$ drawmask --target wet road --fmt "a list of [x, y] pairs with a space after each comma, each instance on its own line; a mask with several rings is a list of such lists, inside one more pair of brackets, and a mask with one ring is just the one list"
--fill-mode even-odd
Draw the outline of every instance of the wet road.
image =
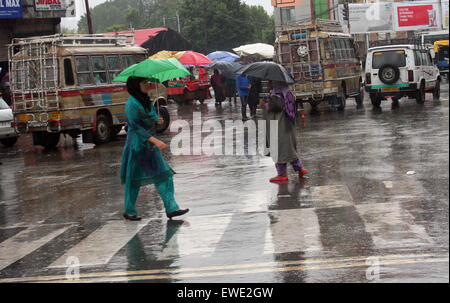
[[[273, 185], [267, 181], [276, 174], [272, 159], [258, 155], [232, 156], [176, 156], [166, 151], [164, 157], [177, 173], [175, 180], [176, 198], [181, 207], [191, 209], [190, 213], [179, 220], [167, 221], [162, 203], [153, 186], [142, 188], [136, 207], [143, 218], [142, 222], [127, 222], [122, 219], [124, 190], [119, 179], [122, 152], [125, 139], [124, 134], [108, 144], [98, 147], [62, 138], [56, 151], [48, 151], [32, 146], [30, 136], [22, 136], [15, 148], [0, 148], [0, 249], [0, 282], [27, 281], [39, 282], [52, 281], [65, 282], [76, 273], [73, 261], [79, 260], [79, 281], [86, 282], [361, 282], [448, 282], [449, 122], [448, 86], [444, 85], [440, 101], [433, 101], [430, 93], [424, 106], [417, 105], [415, 100], [401, 100], [399, 109], [391, 109], [390, 102], [383, 102], [381, 110], [373, 110], [367, 97], [364, 109], [357, 109], [352, 99], [348, 99], [345, 112], [335, 112], [322, 109], [320, 115], [309, 115], [308, 107], [300, 114], [297, 128], [300, 156], [309, 172], [309, 179], [300, 182], [289, 167], [289, 183]], [[169, 108], [172, 121], [182, 119], [192, 124], [192, 112], [201, 112], [203, 121], [210, 119], [240, 119], [240, 105], [226, 102], [217, 108], [212, 99], [203, 104], [183, 105], [170, 104]], [[159, 138], [168, 143], [177, 134], [167, 132]]]

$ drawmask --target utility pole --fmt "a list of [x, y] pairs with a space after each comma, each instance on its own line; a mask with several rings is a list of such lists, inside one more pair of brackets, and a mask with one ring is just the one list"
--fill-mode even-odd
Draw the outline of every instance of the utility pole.
[[176, 12], [176, 16], [178, 25], [178, 32], [181, 33], [180, 23], [179, 16], [178, 12]]
[[88, 0], [85, 0], [86, 14], [87, 15], [88, 29], [89, 34], [93, 34], [93, 30], [91, 17], [90, 13]]
[[204, 48], [205, 53], [206, 53], [208, 49], [207, 36], [206, 19], [206, 0], [203, 0], [203, 18], [204, 36], [204, 40], [205, 50]]

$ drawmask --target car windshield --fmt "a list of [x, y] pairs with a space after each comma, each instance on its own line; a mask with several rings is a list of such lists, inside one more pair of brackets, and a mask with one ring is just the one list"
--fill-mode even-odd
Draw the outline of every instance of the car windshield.
[[6, 102], [2, 99], [0, 97], [0, 110], [4, 109], [8, 109], [10, 108]]
[[395, 50], [393, 51], [378, 51], [373, 53], [372, 67], [375, 69], [379, 69], [382, 66], [387, 64], [392, 65], [396, 67], [402, 67], [406, 66], [406, 56], [404, 51], [402, 50]]

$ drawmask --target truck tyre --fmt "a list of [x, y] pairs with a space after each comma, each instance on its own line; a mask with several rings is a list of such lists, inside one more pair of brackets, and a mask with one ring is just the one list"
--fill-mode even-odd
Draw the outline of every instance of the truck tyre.
[[436, 84], [433, 91], [433, 99], [437, 101], [438, 100], [440, 99], [440, 79], [438, 79], [437, 81], [436, 79]]
[[164, 119], [164, 121], [163, 125], [157, 125], [156, 128], [157, 133], [161, 133], [163, 132], [169, 127], [170, 123], [170, 116], [167, 108], [165, 107], [159, 107], [159, 116]]
[[425, 86], [423, 82], [422, 82], [419, 89], [416, 94], [416, 103], [419, 104], [423, 104], [425, 101]]
[[3, 146], [7, 147], [11, 147], [17, 142], [18, 138], [19, 137], [11, 137], [13, 138], [9, 138], [1, 139], [0, 141]]
[[112, 134], [112, 128], [107, 117], [103, 114], [99, 114], [98, 116], [97, 114], [96, 126], [96, 130], [95, 130], [93, 135], [94, 143], [97, 145], [103, 144], [109, 142]]
[[364, 91], [361, 80], [359, 83], [359, 93], [356, 97], [355, 95], [355, 99], [357, 106], [357, 108], [361, 108], [363, 107]]

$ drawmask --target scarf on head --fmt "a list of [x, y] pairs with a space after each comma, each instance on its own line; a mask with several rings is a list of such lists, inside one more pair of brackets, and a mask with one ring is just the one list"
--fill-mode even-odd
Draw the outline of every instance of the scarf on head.
[[141, 91], [139, 83], [147, 79], [139, 77], [129, 77], [126, 84], [127, 90], [129, 94], [138, 100], [147, 112], [151, 112], [151, 102], [149, 96]]
[[283, 100], [283, 107], [286, 115], [294, 124], [296, 119], [295, 104], [295, 98], [293, 94], [290, 90], [288, 84], [284, 82], [273, 81], [273, 90], [269, 96], [269, 98], [275, 95], [279, 97]]

